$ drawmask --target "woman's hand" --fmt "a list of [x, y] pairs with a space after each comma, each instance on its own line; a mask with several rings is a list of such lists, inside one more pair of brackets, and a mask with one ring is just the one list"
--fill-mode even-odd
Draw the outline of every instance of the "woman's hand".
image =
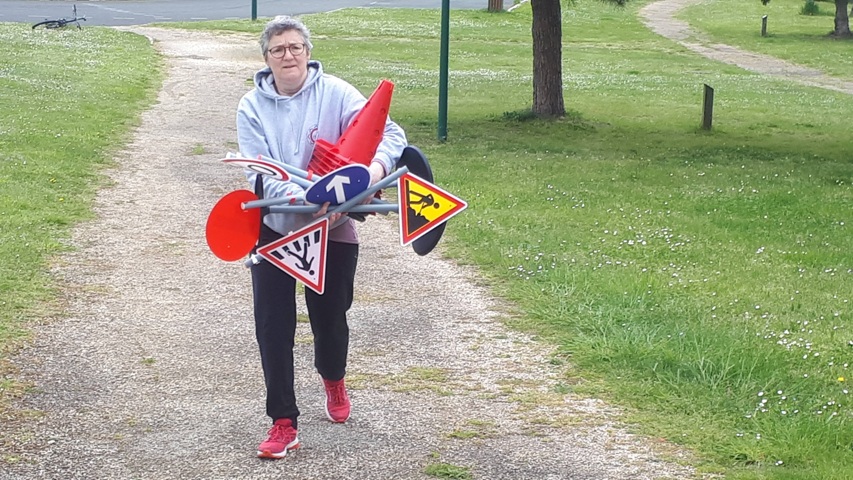
[[[313, 218], [318, 218], [323, 216], [327, 214], [328, 208], [330, 206], [330, 202], [324, 203], [319, 211], [313, 214]], [[329, 221], [330, 225], [334, 225], [343, 215], [342, 213], [336, 213], [331, 213], [329, 217]]]
[[[368, 168], [370, 175], [370, 186], [372, 186], [385, 177], [385, 173], [384, 166], [380, 163], [375, 161], [370, 164]], [[361, 204], [370, 204], [375, 197], [376, 199], [376, 195], [371, 195], [366, 198]]]
[[375, 184], [380, 180], [385, 177], [385, 171], [384, 167], [380, 162], [374, 161], [369, 165], [368, 169], [370, 173], [370, 184], [371, 186]]

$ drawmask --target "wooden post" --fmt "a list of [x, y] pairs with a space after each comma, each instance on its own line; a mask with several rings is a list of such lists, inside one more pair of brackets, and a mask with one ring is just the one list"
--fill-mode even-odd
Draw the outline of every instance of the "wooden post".
[[767, 36], [767, 15], [763, 15], [762, 17], [761, 34], [762, 38]]
[[503, 0], [488, 0], [488, 11], [491, 12], [499, 12], [503, 10]]
[[713, 108], [714, 92], [713, 88], [704, 83], [703, 113], [703, 121], [702, 128], [705, 130], [710, 130], [712, 125]]

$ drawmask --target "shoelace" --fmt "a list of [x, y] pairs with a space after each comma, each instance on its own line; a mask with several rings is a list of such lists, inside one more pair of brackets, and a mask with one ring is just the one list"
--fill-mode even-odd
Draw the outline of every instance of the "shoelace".
[[292, 432], [292, 427], [281, 425], [273, 425], [273, 427], [269, 430], [268, 435], [271, 440], [278, 442], [288, 443], [293, 440], [294, 436]]
[[331, 403], [338, 405], [346, 403], [347, 397], [345, 386], [341, 383], [334, 386], [328, 391], [330, 396]]

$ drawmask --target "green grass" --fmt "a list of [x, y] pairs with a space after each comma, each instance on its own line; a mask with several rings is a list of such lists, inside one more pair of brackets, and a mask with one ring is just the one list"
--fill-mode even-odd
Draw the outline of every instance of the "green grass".
[[[89, 216], [92, 196], [103, 181], [98, 172], [110, 159], [123, 138], [136, 121], [138, 112], [151, 102], [158, 77], [159, 60], [145, 38], [109, 29], [96, 28], [34, 31], [28, 25], [0, 23], [0, 132], [0, 289], [0, 360], [27, 335], [26, 324], [28, 320], [49, 315], [54, 286], [47, 270], [53, 257], [66, 249], [69, 227]], [[13, 389], [0, 387], [0, 393]]]
[[[443, 243], [458, 261], [477, 265], [494, 290], [517, 304], [521, 315], [510, 323], [557, 343], [572, 381], [560, 385], [560, 391], [599, 396], [624, 407], [634, 430], [689, 447], [698, 454], [701, 469], [740, 479], [844, 479], [853, 467], [853, 411], [850, 393], [853, 334], [850, 330], [853, 238], [850, 234], [853, 172], [849, 144], [850, 96], [764, 77], [702, 58], [646, 30], [636, 18], [637, 4], [622, 10], [596, 2], [581, 2], [564, 12], [564, 69], [568, 117], [558, 122], [522, 121], [531, 102], [530, 6], [510, 14], [452, 11], [448, 142], [437, 142], [438, 10], [352, 10], [305, 17], [315, 36], [314, 58], [323, 61], [327, 71], [346, 78], [369, 94], [383, 77], [396, 82], [391, 114], [430, 158], [439, 186], [469, 201], [468, 211], [450, 221]], [[831, 73], [853, 79], [847, 52], [815, 34], [776, 35], [777, 16], [771, 16], [771, 42], [758, 38]], [[689, 14], [704, 18], [702, 27], [732, 43], [756, 34], [763, 6], [756, 0], [756, 25], [740, 23], [752, 4], [729, 5], [725, 15]], [[714, 129], [701, 131], [702, 84], [716, 87]], [[82, 218], [92, 183], [83, 181], [61, 191], [79, 203]], [[258, 32], [264, 23], [219, 22], [192, 26]], [[32, 309], [26, 281], [12, 295]], [[41, 230], [22, 226], [29, 238], [45, 239]], [[791, 13], [792, 26], [816, 19]], [[15, 131], [8, 145], [25, 145]], [[21, 210], [3, 205], [4, 216]]]
[[466, 468], [447, 463], [431, 463], [424, 468], [424, 473], [429, 476], [444, 479], [450, 479], [467, 480], [472, 478], [470, 471]]
[[[689, 22], [693, 28], [707, 34], [713, 41], [741, 47], [746, 50], [767, 54], [801, 65], [818, 69], [828, 74], [848, 79], [853, 78], [853, 63], [850, 59], [850, 53], [853, 48], [853, 39], [838, 39], [827, 36], [834, 29], [834, 2], [816, 2], [822, 13], [812, 16], [802, 15], [803, 0], [772, 0], [765, 6], [758, 0], [741, 1], [731, 0], [716, 0], [689, 7], [676, 16]], [[761, 18], [764, 14], [768, 16], [767, 37], [761, 37]]]

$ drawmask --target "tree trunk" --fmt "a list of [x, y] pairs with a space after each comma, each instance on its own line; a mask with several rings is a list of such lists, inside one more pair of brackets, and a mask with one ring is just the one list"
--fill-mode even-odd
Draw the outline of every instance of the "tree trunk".
[[503, 0], [488, 0], [488, 11], [491, 12], [499, 12], [503, 10]]
[[840, 38], [848, 38], [852, 36], [849, 24], [849, 18], [847, 10], [848, 0], [835, 0], [836, 11], [835, 16], [835, 28], [831, 35]]
[[562, 87], [562, 52], [561, 43], [562, 37], [560, 0], [531, 0], [532, 13], [533, 71], [533, 112], [536, 116], [549, 118], [565, 116], [565, 111]]

